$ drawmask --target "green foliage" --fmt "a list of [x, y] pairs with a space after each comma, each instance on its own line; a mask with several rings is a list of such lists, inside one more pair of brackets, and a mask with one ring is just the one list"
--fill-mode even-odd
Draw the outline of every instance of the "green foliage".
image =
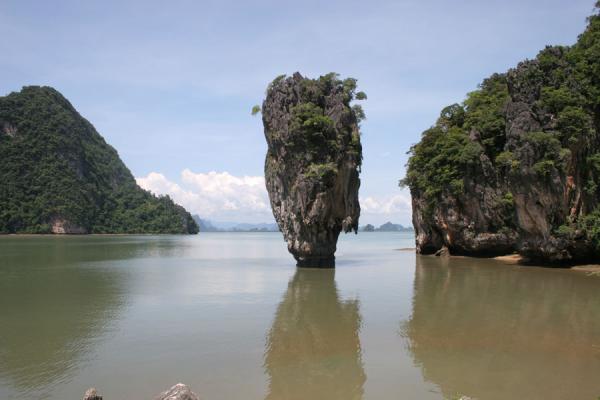
[[251, 114], [253, 116], [261, 112], [261, 107], [259, 105], [255, 105], [252, 107]]
[[319, 152], [321, 146], [327, 145], [327, 140], [332, 139], [335, 134], [333, 127], [333, 120], [329, 117], [324, 115], [323, 109], [314, 103], [309, 102], [307, 103], [301, 103], [291, 108], [291, 116], [290, 129], [298, 133], [294, 138], [298, 147], [304, 147], [310, 153], [315, 154]]
[[555, 231], [555, 234], [561, 237], [567, 238], [571, 238], [575, 235], [576, 229], [574, 226], [567, 224], [562, 224], [564, 225], [560, 225]]
[[583, 231], [589, 241], [590, 239], [597, 251], [600, 251], [600, 209], [596, 208], [594, 211], [580, 218], [577, 223], [577, 228]]
[[565, 169], [571, 154], [569, 150], [562, 147], [560, 141], [555, 133], [539, 131], [529, 133], [523, 137], [524, 144], [529, 144], [533, 149], [539, 160], [533, 166], [533, 171], [542, 176], [548, 176], [556, 169], [561, 170]]
[[590, 156], [586, 160], [588, 165], [594, 173], [599, 174], [600, 174], [600, 153], [595, 153]]
[[[340, 152], [345, 152], [356, 156], [359, 169], [362, 159], [362, 150], [360, 139], [359, 123], [365, 119], [365, 113], [360, 105], [350, 103], [355, 99], [366, 99], [364, 92], [357, 92], [357, 80], [353, 78], [340, 79], [338, 73], [330, 73], [315, 79], [308, 79], [295, 75], [284, 81], [280, 80], [271, 84], [268, 91], [277, 90], [277, 85], [295, 85], [299, 81], [298, 102], [289, 106], [290, 117], [287, 131], [274, 133], [273, 136], [289, 149], [287, 156], [295, 158], [295, 165], [300, 165], [306, 177], [319, 180], [326, 184], [331, 181], [331, 177], [337, 174], [337, 167], [335, 163], [339, 158]], [[332, 96], [341, 97], [343, 107], [332, 111], [330, 105]], [[337, 127], [333, 118], [338, 122]]]
[[358, 123], [366, 119], [366, 115], [361, 105], [357, 104], [354, 104], [351, 109], [352, 109], [353, 112]]
[[477, 143], [470, 140], [463, 130], [457, 127], [453, 127], [446, 131], [438, 125], [424, 132], [420, 143], [412, 147], [410, 151], [411, 155], [408, 165], [408, 172], [406, 178], [400, 182], [402, 186], [406, 185], [423, 193], [426, 199], [430, 201], [435, 201], [436, 197], [445, 191], [460, 193], [463, 189], [463, 179], [469, 166], [475, 163], [478, 159], [483, 149]]
[[504, 107], [509, 98], [508, 93], [508, 89], [505, 75], [496, 74], [491, 77], [483, 81], [478, 90], [470, 93], [464, 103], [465, 112], [464, 121], [464, 127], [467, 132], [474, 130], [478, 132], [481, 136], [481, 141], [485, 149], [486, 154], [492, 159], [503, 150], [505, 142], [505, 130], [506, 124], [504, 116]]
[[[190, 214], [167, 197], [157, 197], [141, 189], [114, 149], [106, 143], [89, 122], [82, 118], [65, 98], [53, 89], [46, 87], [26, 87], [22, 91], [0, 98], [0, 233], [49, 233], [51, 229], [50, 223], [55, 219], [65, 220], [74, 225], [85, 228], [89, 233], [196, 233], [198, 229]], [[1, 126], [12, 126], [16, 132], [13, 136], [4, 135]]]
[[367, 100], [367, 96], [365, 92], [361, 91], [356, 93], [355, 98], [357, 100]]
[[[408, 186], [424, 195], [430, 209], [435, 205], [438, 198], [446, 192], [458, 195], [464, 190], [464, 177], [469, 174], [469, 169], [478, 164], [480, 156], [485, 152], [493, 160], [502, 152], [505, 139], [504, 133], [505, 125], [503, 110], [508, 98], [508, 90], [505, 76], [496, 74], [483, 82], [478, 90], [470, 93], [463, 104], [453, 104], [443, 109], [434, 127], [424, 132], [419, 143], [411, 148], [406, 177], [400, 182], [400, 186]], [[508, 158], [510, 154], [504, 154], [499, 159], [500, 164], [508, 162], [513, 167], [518, 166], [518, 162]], [[476, 131], [482, 141], [470, 140], [469, 133]]]
[[532, 168], [534, 172], [538, 174], [539, 175], [545, 176], [549, 176], [551, 174], [555, 167], [555, 165], [554, 161], [550, 160], [543, 160], [534, 164]]
[[447, 130], [453, 127], [463, 127], [465, 119], [465, 111], [464, 107], [458, 104], [454, 104], [444, 108], [440, 114], [440, 116], [437, 122], [438, 127], [439, 125], [442, 129]]
[[563, 110], [566, 107], [571, 107], [576, 106], [581, 103], [581, 99], [578, 95], [568, 88], [564, 86], [557, 88], [546, 86], [541, 88], [540, 101], [541, 105], [546, 108], [548, 112], [556, 114]]
[[566, 106], [563, 110], [558, 113], [558, 117], [557, 126], [563, 140], [565, 140], [569, 143], [576, 143], [580, 140], [585, 140], [589, 139], [593, 132], [593, 122], [589, 114], [580, 107]]
[[513, 153], [509, 151], [503, 151], [497, 155], [495, 160], [495, 164], [500, 167], [510, 168], [511, 171], [517, 171], [521, 163], [517, 160], [516, 160]]
[[314, 163], [309, 165], [305, 174], [306, 177], [312, 178], [316, 178], [323, 182], [327, 182], [332, 181], [332, 179], [338, 172], [337, 167], [335, 163], [330, 162], [328, 163]]
[[591, 196], [595, 194], [598, 188], [597, 184], [596, 183], [593, 179], [588, 179], [584, 188], [585, 193], [586, 193]]
[[505, 194], [502, 200], [502, 205], [506, 207], [513, 207], [514, 205], [514, 199], [512, 193], [509, 192]]
[[286, 74], [282, 74], [278, 76], [267, 86], [267, 88], [266, 92], [268, 93], [273, 87], [277, 85], [286, 78]]

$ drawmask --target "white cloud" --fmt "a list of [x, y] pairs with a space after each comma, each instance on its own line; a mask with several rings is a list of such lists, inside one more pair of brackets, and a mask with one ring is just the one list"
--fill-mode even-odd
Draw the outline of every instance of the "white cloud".
[[360, 199], [361, 209], [364, 212], [370, 214], [393, 214], [405, 212], [410, 212], [411, 208], [411, 198], [403, 194], [398, 194], [398, 195], [378, 197], [368, 196]]
[[399, 194], [386, 196], [369, 196], [360, 198], [361, 212], [361, 225], [369, 223], [377, 225], [389, 221], [406, 225], [411, 225], [412, 211], [410, 195], [406, 193]]
[[224, 220], [246, 222], [267, 222], [272, 220], [272, 216], [265, 184], [264, 176], [246, 176], [238, 177], [225, 172], [195, 173], [188, 169], [181, 171], [181, 183], [172, 182], [161, 173], [151, 172], [145, 177], [136, 178], [138, 184], [143, 188], [159, 195], [167, 194], [193, 214], [197, 214], [202, 217], [217, 220]]
[[[263, 176], [235, 176], [227, 172], [219, 172], [197, 173], [185, 168], [181, 173], [179, 182], [173, 182], [159, 172], [151, 172], [147, 176], [137, 178], [138, 184], [143, 188], [159, 195], [167, 194], [193, 214], [197, 214], [204, 218], [220, 221], [251, 222], [272, 222], [273, 218]], [[361, 210], [361, 224], [372, 223], [378, 224], [388, 221], [409, 224], [411, 219], [411, 200], [407, 192], [394, 195], [382, 196], [368, 196], [360, 198]]]

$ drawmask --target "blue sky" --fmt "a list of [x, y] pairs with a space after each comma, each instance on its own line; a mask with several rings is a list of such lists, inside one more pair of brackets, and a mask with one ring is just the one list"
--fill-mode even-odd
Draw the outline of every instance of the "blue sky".
[[214, 220], [251, 222], [272, 221], [263, 185], [263, 164], [266, 147], [260, 118], [249, 116], [252, 105], [262, 102], [266, 85], [277, 75], [299, 71], [310, 78], [332, 71], [359, 79], [359, 87], [369, 95], [364, 107], [368, 119], [362, 124], [364, 160], [360, 195], [363, 208], [361, 224], [391, 221], [410, 224], [409, 195], [397, 187], [397, 180], [403, 176], [409, 146], [419, 140], [420, 133], [432, 124], [443, 106], [464, 100], [465, 94], [493, 72], [503, 72], [525, 58], [531, 58], [547, 44], [572, 44], [585, 27], [585, 18], [592, 13], [594, 0], [448, 1], [152, 1], [1, 1], [0, 8], [0, 96], [32, 84], [53, 86], [65, 95], [119, 153], [142, 185], [158, 193], [168, 193], [193, 212]]

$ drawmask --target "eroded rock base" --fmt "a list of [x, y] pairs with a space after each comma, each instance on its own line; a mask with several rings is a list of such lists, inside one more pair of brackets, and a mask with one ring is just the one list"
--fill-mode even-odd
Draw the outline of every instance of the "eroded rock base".
[[295, 257], [297, 261], [297, 267], [302, 268], [321, 268], [325, 269], [330, 268], [335, 268], [335, 255], [325, 257]]

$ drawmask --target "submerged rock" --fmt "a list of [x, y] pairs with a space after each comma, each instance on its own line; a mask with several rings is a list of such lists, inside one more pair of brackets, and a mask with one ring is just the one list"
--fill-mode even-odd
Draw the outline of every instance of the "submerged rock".
[[364, 115], [360, 106], [349, 104], [354, 99], [366, 99], [363, 92], [355, 93], [356, 80], [350, 78], [343, 80], [338, 79], [337, 74], [329, 74], [313, 80], [303, 77], [299, 72], [290, 77], [280, 76], [269, 85], [262, 107], [262, 117], [268, 148], [265, 164], [265, 178], [273, 213], [291, 252], [300, 267], [334, 267], [337, 240], [340, 232], [357, 231], [360, 211], [358, 192], [360, 184], [359, 175], [362, 158], [359, 124]]
[[449, 257], [450, 255], [450, 253], [447, 247], [446, 246], [442, 246], [437, 252], [436, 250], [435, 256], [442, 257]]

